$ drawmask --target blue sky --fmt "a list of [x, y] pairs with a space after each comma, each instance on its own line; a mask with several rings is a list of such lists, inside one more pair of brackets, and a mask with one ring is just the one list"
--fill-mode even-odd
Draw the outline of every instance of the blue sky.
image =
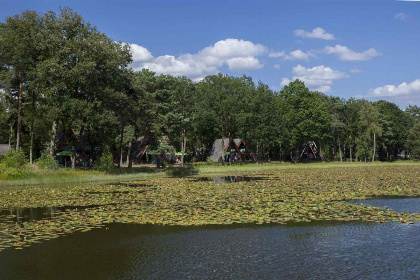
[[209, 74], [222, 73], [237, 76], [245, 74], [253, 77], [255, 81], [261, 80], [275, 90], [281, 89], [282, 85], [295, 78], [303, 79], [310, 89], [323, 91], [327, 94], [347, 98], [354, 97], [372, 100], [383, 99], [394, 102], [404, 109], [408, 104], [420, 106], [420, 2], [384, 0], [380, 1], [346, 1], [342, 0], [330, 1], [109, 1], [105, 1], [0, 0], [0, 20], [28, 9], [40, 11], [57, 10], [59, 6], [69, 6], [111, 38], [131, 44], [134, 58], [133, 68], [138, 69], [145, 67], [159, 73], [188, 76], [196, 81]]

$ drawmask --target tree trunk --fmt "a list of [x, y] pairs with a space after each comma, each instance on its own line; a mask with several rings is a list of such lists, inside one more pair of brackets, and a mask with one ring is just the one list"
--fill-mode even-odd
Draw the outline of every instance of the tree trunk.
[[281, 143], [279, 145], [279, 161], [282, 162], [282, 156]]
[[373, 136], [374, 143], [373, 150], [372, 162], [376, 161], [375, 160], [376, 150], [376, 133], [374, 133]]
[[223, 135], [221, 139], [222, 149], [222, 165], [224, 165], [225, 154], [224, 145], [224, 140]]
[[184, 128], [182, 135], [183, 139], [182, 146], [181, 163], [181, 167], [185, 166], [184, 165], [184, 156], [186, 148], [186, 144], [187, 140], [185, 129]]
[[18, 95], [19, 93], [18, 101], [17, 120], [17, 133], [16, 150], [18, 150], [20, 146], [21, 134], [21, 124], [22, 120], [21, 117], [22, 111], [23, 97], [22, 82], [22, 78], [20, 70], [18, 73], [19, 81], [19, 86]]
[[120, 156], [118, 164], [118, 168], [120, 168], [123, 163], [123, 141], [124, 129], [124, 125], [121, 126], [120, 141]]
[[52, 133], [50, 147], [51, 151], [50, 152], [52, 156], [54, 156], [56, 143], [56, 137], [57, 127], [57, 123], [55, 119], [52, 124]]
[[34, 146], [33, 148], [34, 142], [34, 126], [33, 119], [32, 117], [31, 126], [31, 130], [30, 134], [31, 132], [30, 143], [30, 164], [33, 164], [33, 152]]
[[10, 128], [9, 143], [9, 147], [11, 150], [12, 145], [13, 131], [13, 126], [11, 123]]
[[161, 155], [157, 155], [156, 160], [156, 165], [157, 169], [160, 169], [160, 159]]
[[354, 161], [352, 159], [352, 148], [351, 144], [349, 148], [350, 154], [350, 162]]
[[32, 97], [32, 113], [33, 115], [31, 119], [31, 126], [30, 131], [31, 135], [30, 142], [30, 164], [33, 164], [33, 160], [34, 138], [34, 131], [35, 107], [35, 95], [33, 92]]
[[323, 157], [322, 154], [322, 144], [320, 140], [319, 145], [319, 154], [322, 158]]
[[132, 167], [131, 164], [131, 150], [132, 144], [130, 140], [127, 151], [127, 157], [126, 162], [128, 167], [130, 168]]
[[342, 162], [342, 153], [340, 141], [338, 147], [339, 145], [339, 154], [340, 162]]
[[75, 159], [76, 159], [75, 155], [72, 155], [71, 158], [71, 169], [75, 169]]

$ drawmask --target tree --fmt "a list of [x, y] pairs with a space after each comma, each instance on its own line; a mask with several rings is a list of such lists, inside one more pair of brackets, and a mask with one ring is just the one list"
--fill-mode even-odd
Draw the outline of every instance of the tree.
[[192, 120], [195, 109], [194, 104], [195, 87], [192, 81], [185, 77], [174, 78], [173, 88], [169, 97], [170, 107], [166, 116], [165, 115], [165, 120], [167, 127], [168, 132], [174, 134], [181, 135], [181, 160], [180, 162], [181, 166], [184, 166], [184, 156], [186, 152], [187, 140], [187, 135], [193, 132]]
[[3, 82], [2, 83], [8, 93], [17, 99], [16, 144], [16, 151], [20, 148], [21, 144], [22, 122], [24, 99], [24, 94], [31, 90], [32, 98], [35, 98], [35, 89], [31, 87], [31, 83], [37, 77], [36, 72], [36, 68], [43, 54], [40, 37], [44, 26], [43, 19], [36, 11], [24, 11], [21, 15], [17, 15], [7, 18], [5, 24], [0, 25], [0, 65], [1, 73], [0, 78]]
[[417, 122], [414, 126], [409, 132], [407, 144], [413, 158], [419, 160], [420, 158], [420, 122]]
[[376, 136], [382, 134], [382, 128], [379, 122], [379, 111], [372, 103], [365, 101], [363, 104], [359, 113], [359, 121], [363, 131], [358, 141], [359, 145], [358, 149], [360, 148], [364, 155], [366, 156], [366, 152], [367, 150], [364, 142], [370, 142], [368, 139], [373, 135], [373, 141], [372, 162], [376, 161], [375, 160], [376, 152]]

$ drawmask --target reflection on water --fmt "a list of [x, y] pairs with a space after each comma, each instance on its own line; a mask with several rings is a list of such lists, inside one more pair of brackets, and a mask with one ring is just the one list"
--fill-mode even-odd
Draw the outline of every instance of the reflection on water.
[[70, 210], [83, 210], [85, 209], [99, 207], [99, 205], [91, 205], [87, 206], [75, 206], [53, 207], [47, 207], [25, 208], [14, 208], [7, 210], [0, 210], [0, 222], [13, 222], [20, 223], [40, 220], [49, 219], [53, 218], [63, 211]]
[[226, 183], [245, 182], [249, 182], [263, 180], [267, 180], [267, 178], [265, 177], [258, 177], [238, 176], [224, 176], [222, 177], [200, 177], [195, 180], [200, 181], [206, 181], [222, 183]]
[[347, 201], [348, 203], [359, 204], [369, 205], [377, 207], [383, 207], [388, 208], [397, 212], [403, 212], [420, 213], [420, 198], [397, 198], [394, 197], [390, 198], [371, 199], [363, 200], [355, 200]]
[[25, 279], [29, 278], [46, 279], [126, 279], [130, 278], [141, 279], [231, 278], [240, 279], [331, 279], [417, 279], [420, 274], [420, 223], [412, 225], [405, 225], [397, 223], [325, 223], [291, 225], [287, 226], [258, 226], [254, 225], [187, 227], [111, 224], [108, 229], [104, 228], [63, 237], [30, 247], [20, 251], [10, 249], [0, 252], [0, 270], [3, 279]]

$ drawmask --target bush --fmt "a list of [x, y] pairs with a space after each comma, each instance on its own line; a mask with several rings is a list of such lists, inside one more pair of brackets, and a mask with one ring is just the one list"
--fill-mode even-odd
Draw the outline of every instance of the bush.
[[11, 167], [0, 166], [0, 178], [1, 180], [12, 179], [21, 179], [33, 176], [33, 174], [30, 170], [22, 168], [20, 169], [15, 168]]
[[10, 150], [7, 153], [2, 161], [3, 165], [6, 167], [13, 168], [22, 169], [27, 162], [24, 152], [20, 149], [18, 151]]
[[101, 157], [95, 161], [95, 169], [108, 172], [115, 168], [113, 161], [113, 156], [108, 147], [106, 147], [103, 152]]
[[167, 168], [168, 167], [168, 163], [164, 160], [162, 160], [161, 163], [161, 167], [163, 168]]
[[58, 164], [54, 157], [48, 152], [46, 151], [47, 152], [43, 152], [40, 158], [38, 159], [36, 164], [41, 168], [43, 169], [54, 170], [58, 169]]

